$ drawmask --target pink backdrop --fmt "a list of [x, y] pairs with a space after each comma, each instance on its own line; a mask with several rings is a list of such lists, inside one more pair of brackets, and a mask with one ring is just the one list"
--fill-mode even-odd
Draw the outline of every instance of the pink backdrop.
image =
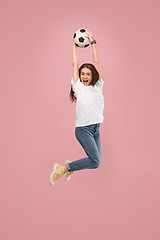
[[[0, 161], [1, 165], [0, 170], [1, 195], [0, 200], [0, 240], [26, 240], [30, 239], [47, 240], [56, 239], [79, 240], [83, 239], [120, 240], [160, 240], [159, 224], [160, 220], [160, 195], [159, 191], [160, 175], [160, 121], [159, 102], [160, 75], [159, 68], [160, 57], [159, 10], [160, 4], [157, 0], [144, 1], [140, 0], [132, 1], [122, 0], [92, 1], [63, 1], [37, 0], [9, 1], [0, 1], [1, 42], [0, 47], [1, 54], [0, 65], [0, 99], [1, 113], [0, 122], [1, 142]], [[68, 183], [61, 177], [54, 187], [49, 185], [49, 177], [55, 162], [63, 164], [66, 159], [73, 161], [85, 156], [84, 152], [74, 135], [75, 114], [75, 103], [71, 103], [69, 99], [70, 85], [72, 74], [72, 44], [71, 39], [73, 32], [82, 27], [91, 30], [97, 42], [97, 46], [101, 63], [101, 71], [102, 77], [105, 82], [103, 91], [105, 100], [104, 121], [100, 128], [101, 133], [102, 155], [101, 166], [96, 170], [85, 170], [74, 173]], [[92, 62], [92, 47], [85, 49], [78, 49], [79, 66], [84, 62]]]

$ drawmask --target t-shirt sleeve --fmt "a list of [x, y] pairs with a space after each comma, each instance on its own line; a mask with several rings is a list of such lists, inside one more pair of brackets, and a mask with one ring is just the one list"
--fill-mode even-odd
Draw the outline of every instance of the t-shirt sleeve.
[[71, 82], [72, 88], [74, 92], [74, 94], [77, 98], [78, 91], [80, 87], [80, 79], [78, 79], [78, 80], [75, 84], [72, 77]]
[[101, 89], [102, 90], [103, 89], [104, 81], [101, 77], [101, 80], [98, 80], [97, 85], [98, 83], [98, 85]]

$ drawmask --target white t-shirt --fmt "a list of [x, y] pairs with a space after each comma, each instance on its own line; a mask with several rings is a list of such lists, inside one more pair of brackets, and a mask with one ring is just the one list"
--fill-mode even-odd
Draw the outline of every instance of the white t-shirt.
[[103, 114], [104, 104], [104, 99], [102, 91], [104, 82], [101, 78], [101, 81], [98, 80], [94, 86], [90, 85], [88, 86], [82, 85], [84, 84], [80, 81], [80, 77], [76, 83], [73, 82], [73, 77], [71, 80], [72, 88], [74, 92], [75, 97], [77, 98], [76, 109], [76, 116], [75, 127], [85, 126], [97, 123], [102, 123], [104, 118]]

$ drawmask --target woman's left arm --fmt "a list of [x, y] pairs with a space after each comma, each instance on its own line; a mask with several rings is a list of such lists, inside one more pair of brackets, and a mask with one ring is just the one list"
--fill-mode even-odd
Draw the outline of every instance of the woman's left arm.
[[[93, 54], [93, 59], [94, 65], [97, 70], [99, 74], [99, 80], [101, 80], [100, 71], [100, 64], [98, 54], [97, 48], [95, 43], [92, 44]], [[90, 42], [94, 41], [94, 38], [91, 32], [89, 31], [88, 30], [86, 34], [90, 41]]]

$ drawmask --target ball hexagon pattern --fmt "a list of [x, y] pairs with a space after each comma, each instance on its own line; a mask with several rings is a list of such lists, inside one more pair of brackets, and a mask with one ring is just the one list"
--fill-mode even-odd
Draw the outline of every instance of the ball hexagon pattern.
[[87, 31], [87, 29], [82, 28], [78, 30], [74, 33], [73, 38], [76, 45], [78, 47], [84, 48], [89, 46], [90, 45], [90, 41], [85, 35], [85, 34]]

